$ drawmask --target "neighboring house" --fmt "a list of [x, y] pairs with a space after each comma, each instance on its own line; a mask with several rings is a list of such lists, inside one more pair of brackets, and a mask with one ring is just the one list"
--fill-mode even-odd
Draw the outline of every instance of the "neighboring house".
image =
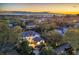
[[29, 19], [20, 19], [20, 21], [25, 22], [29, 21]]
[[12, 28], [18, 25], [18, 23], [10, 20], [8, 22], [8, 27], [11, 28]]
[[56, 29], [53, 31], [57, 32], [63, 36], [65, 32], [66, 32], [68, 28], [66, 27], [60, 27]]
[[40, 18], [42, 19], [38, 19], [38, 23], [44, 22], [46, 19], [44, 18]]
[[66, 53], [67, 50], [71, 48], [71, 45], [67, 43], [63, 43], [65, 44], [62, 44], [56, 48], [54, 50], [55, 54], [59, 55], [65, 53]]
[[9, 23], [8, 26], [9, 28], [13, 28], [14, 27], [13, 24]]
[[79, 28], [79, 23], [75, 23], [74, 28]]
[[41, 42], [45, 43], [43, 42], [45, 41], [41, 38], [39, 33], [32, 31], [25, 31], [27, 32], [22, 32], [21, 35], [23, 40], [26, 41], [26, 39], [29, 43], [29, 46], [32, 46], [33, 48], [39, 45], [40, 45]]
[[26, 29], [32, 29], [36, 27], [37, 26], [32, 23], [28, 23], [26, 26]]

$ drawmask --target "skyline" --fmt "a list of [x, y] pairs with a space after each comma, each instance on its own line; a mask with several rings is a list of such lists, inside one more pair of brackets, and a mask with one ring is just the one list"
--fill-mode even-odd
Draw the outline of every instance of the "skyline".
[[79, 4], [74, 4], [70, 3], [72, 4], [64, 3], [66, 4], [62, 3], [0, 3], [0, 11], [22, 11], [29, 12], [27, 11], [32, 12], [47, 12], [56, 13], [69, 14], [79, 14]]

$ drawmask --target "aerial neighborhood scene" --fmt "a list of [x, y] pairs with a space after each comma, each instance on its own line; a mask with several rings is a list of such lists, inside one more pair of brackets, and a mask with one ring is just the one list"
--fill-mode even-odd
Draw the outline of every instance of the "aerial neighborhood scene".
[[66, 4], [68, 3], [64, 4], [50, 3], [0, 3], [0, 55], [79, 55], [79, 4]]

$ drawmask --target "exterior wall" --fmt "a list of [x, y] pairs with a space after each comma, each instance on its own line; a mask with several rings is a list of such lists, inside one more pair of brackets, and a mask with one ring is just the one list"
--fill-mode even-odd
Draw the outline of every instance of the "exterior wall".
[[36, 36], [31, 36], [27, 37], [26, 35], [26, 37], [22, 37], [22, 38], [24, 41], [28, 41], [29, 42], [29, 46], [33, 47], [34, 48], [39, 45], [40, 45], [41, 42], [45, 43], [44, 40], [42, 40], [38, 42], [34, 41], [33, 39], [37, 37], [40, 37], [40, 35], [34, 35]]

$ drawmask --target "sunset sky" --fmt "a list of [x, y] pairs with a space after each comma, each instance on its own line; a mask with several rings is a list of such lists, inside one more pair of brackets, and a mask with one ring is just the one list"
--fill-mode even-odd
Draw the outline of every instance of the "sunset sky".
[[58, 13], [71, 14], [79, 14], [79, 4], [59, 4], [53, 3], [55, 4], [51, 3], [34, 3], [36, 4], [32, 3], [21, 3], [23, 4], [19, 3], [15, 3], [17, 4], [13, 3], [11, 4], [10, 2], [9, 4], [7, 3], [2, 4], [4, 3], [1, 4], [0, 2], [0, 11], [25, 11], [38, 12], [45, 12]]

